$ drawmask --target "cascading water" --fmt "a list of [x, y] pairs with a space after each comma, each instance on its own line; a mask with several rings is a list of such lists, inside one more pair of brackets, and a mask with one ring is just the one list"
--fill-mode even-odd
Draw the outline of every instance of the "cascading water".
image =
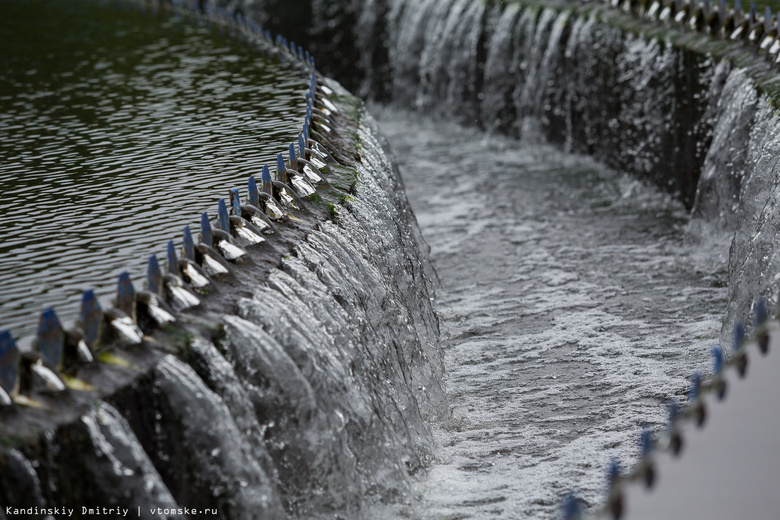
[[[345, 7], [349, 15], [338, 19], [315, 9], [315, 22], [359, 35], [357, 84], [385, 84], [395, 103], [534, 141], [558, 142], [568, 151], [587, 153], [611, 167], [634, 174], [677, 196], [692, 213], [671, 228], [681, 249], [674, 249], [670, 258], [690, 257], [692, 268], [683, 278], [699, 280], [711, 297], [695, 291], [681, 295], [682, 300], [705, 298], [703, 318], [685, 304], [676, 310], [682, 321], [695, 322], [687, 343], [672, 341], [674, 354], [661, 363], [676, 374], [677, 380], [662, 387], [656, 399], [682, 393], [687, 384], [683, 378], [695, 368], [704, 369], [707, 342], [730, 345], [734, 323], [747, 317], [759, 295], [768, 295], [774, 303], [778, 266], [776, 190], [774, 149], [777, 126], [770, 96], [759, 94], [756, 84], [771, 85], [763, 58], [750, 57], [751, 51], [679, 36], [679, 28], [653, 29], [646, 37], [627, 16], [598, 7], [545, 7], [544, 2], [522, 2], [506, 5], [455, 0], [391, 1]], [[470, 205], [464, 201], [487, 182], [481, 172], [490, 171], [495, 178], [511, 173], [493, 167], [499, 159], [484, 151], [492, 146], [471, 148], [443, 127], [432, 130], [392, 117], [384, 123], [399, 148], [406, 175], [419, 175], [425, 192], [422, 221], [424, 233], [435, 233], [433, 254], [440, 267], [453, 249], [466, 256], [464, 243], [444, 238], [458, 225], [439, 223], [436, 213], [425, 213], [433, 204], [447, 220], [470, 210], [474, 228], [479, 229], [478, 209], [489, 203]], [[503, 491], [464, 498], [479, 487], [477, 476], [459, 479], [450, 462], [433, 470], [436, 491], [446, 496], [441, 514], [469, 516], [477, 509], [486, 517], [514, 508], [488, 504], [522, 499]], [[475, 180], [465, 181], [450, 198], [439, 194], [461, 178], [453, 172], [469, 163]], [[447, 454], [467, 452], [469, 444], [451, 432], [444, 434]], [[457, 368], [452, 378], [470, 379], [477, 386], [483, 376], [473, 369]], [[348, 25], [353, 19], [371, 19], [376, 39], [366, 35], [363, 27]], [[632, 459], [633, 442], [626, 437], [612, 447]], [[660, 421], [661, 411], [642, 411], [632, 421]], [[464, 354], [448, 354], [451, 365], [480, 363]], [[489, 467], [473, 470], [500, 489], [501, 478], [491, 480]], [[479, 343], [479, 330], [473, 342], [457, 337], [449, 349]], [[458, 257], [455, 277], [460, 280], [468, 266]], [[650, 314], [645, 317], [657, 324], [668, 323], [666, 317]], [[474, 272], [477, 288], [488, 275], [479, 270]], [[468, 393], [459, 386], [452, 395], [468, 401]], [[558, 195], [567, 199], [577, 189], [569, 187]], [[445, 295], [440, 311], [453, 312]], [[490, 214], [489, 223], [501, 222], [502, 215]], [[669, 339], [659, 330], [656, 340], [663, 343]], [[727, 269], [722, 260], [731, 243]], [[473, 347], [492, 361], [494, 354]], [[428, 184], [430, 176], [438, 177], [440, 184]], [[467, 158], [460, 154], [461, 147], [471, 150]], [[479, 243], [480, 233], [466, 235]], [[440, 143], [434, 132], [447, 133]], [[470, 463], [456, 469], [468, 472]], [[384, 44], [387, 53], [375, 52]]]
[[[388, 153], [358, 102], [334, 83], [317, 93], [311, 136], [327, 142], [324, 167], [330, 185], [284, 213], [260, 244], [248, 245], [245, 259], [228, 265], [227, 275], [214, 275], [197, 308], [175, 311], [178, 323], [152, 329], [142, 324], [148, 336], [128, 344], [110, 334], [117, 314], [97, 313], [103, 332], [90, 342], [101, 360], [67, 372], [72, 390], [45, 389], [37, 379], [6, 389], [8, 372], [21, 365], [19, 380], [40, 373], [23, 364], [39, 361], [23, 355], [20, 365], [7, 354], [15, 352], [10, 333], [2, 335], [4, 392], [15, 397], [0, 408], [0, 460], [7, 471], [0, 472], [0, 518], [73, 514], [81, 519], [109, 515], [154, 518], [209, 516], [234, 519], [363, 517], [374, 502], [409, 502], [410, 474], [421, 470], [432, 456], [432, 442], [427, 420], [445, 415], [446, 400], [440, 385], [442, 368], [438, 346], [438, 323], [431, 307], [432, 273], [421, 251], [424, 246]], [[287, 47], [272, 52], [297, 59]], [[177, 269], [175, 248], [168, 267]], [[334, 98], [321, 104], [326, 89]], [[134, 300], [131, 315], [142, 315]], [[209, 225], [206, 214], [201, 246]], [[309, 96], [317, 84], [313, 75]], [[323, 122], [322, 109], [331, 112]]]
[[[413, 116], [383, 113], [382, 124], [400, 151], [410, 190], [442, 279], [439, 300], [450, 380], [448, 394], [442, 389], [437, 320], [430, 307], [435, 278], [420, 251], [425, 249], [388, 151], [371, 122], [334, 83], [338, 108], [362, 125], [339, 127], [338, 135], [359, 146], [359, 162], [342, 142], [339, 175], [355, 179], [335, 204], [284, 229], [293, 237], [273, 243], [286, 257], [243, 269], [203, 309], [183, 318], [183, 331], [169, 333], [141, 375], [81, 414], [29, 444], [5, 443], [0, 455], [11, 470], [0, 479], [2, 505], [83, 506], [108, 507], [147, 504], [217, 510], [225, 518], [439, 517], [482, 518], [554, 515], [562, 492], [577, 487], [590, 505], [601, 501], [603, 464], [611, 454], [634, 461], [639, 425], [663, 423], [663, 399], [684, 393], [691, 369], [704, 367], [725, 301], [729, 301], [726, 328], [744, 313], [774, 275], [774, 162], [770, 153], [775, 125], [766, 99], [751, 94], [751, 80], [738, 70], [686, 49], [628, 34], [586, 13], [539, 7], [491, 5], [463, 0], [389, 0], [334, 6], [314, 1], [312, 35], [366, 29], [344, 25], [358, 21], [376, 30], [342, 55], [357, 56], [363, 88], [391, 92], [397, 102], [536, 141], [550, 140], [656, 183], [695, 209], [692, 224], [679, 202], [590, 160], [471, 131], [420, 123]], [[723, 266], [723, 239], [734, 225], [742, 238], [733, 242], [728, 274]], [[747, 153], [727, 154], [745, 134], [751, 136]], [[29, 412], [27, 436], [47, 412]], [[16, 436], [13, 418], [2, 424], [4, 439]], [[166, 514], [138, 506], [144, 518]], [[120, 480], [124, 484], [112, 493], [104, 488]], [[112, 368], [129, 382], [128, 368]]]

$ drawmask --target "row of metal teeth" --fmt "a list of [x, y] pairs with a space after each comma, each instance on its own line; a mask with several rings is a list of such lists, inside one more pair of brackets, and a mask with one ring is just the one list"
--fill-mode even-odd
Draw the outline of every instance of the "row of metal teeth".
[[767, 6], [762, 17], [758, 16], [755, 4], [751, 3], [748, 10], [744, 11], [740, 0], [735, 0], [733, 8], [729, 8], [725, 0], [720, 0], [715, 6], [708, 0], [699, 2], [686, 0], [607, 0], [608, 4], [615, 8], [655, 21], [667, 24], [675, 24], [696, 31], [708, 34], [715, 38], [744, 42], [756, 46], [758, 52], [762, 53], [775, 64], [780, 62], [780, 38], [778, 38], [778, 18], [772, 14], [771, 8]]
[[[200, 305], [202, 296], [215, 288], [214, 281], [230, 274], [231, 264], [250, 261], [245, 247], [263, 244], [268, 236], [278, 232], [275, 224], [295, 217], [295, 212], [308, 212], [304, 201], [316, 194], [317, 189], [330, 187], [327, 177], [330, 165], [338, 163], [329, 150], [331, 137], [336, 135], [330, 119], [338, 110], [328, 97], [334, 93], [326, 86], [318, 85], [313, 57], [299, 46], [245, 21], [240, 15], [203, 11], [195, 2], [185, 14], [228, 23], [252, 34], [249, 43], [261, 41], [271, 46], [273, 54], [309, 74], [309, 86], [305, 94], [307, 106], [303, 124], [295, 142], [289, 144], [286, 161], [282, 154], [277, 155], [275, 179], [267, 165], [261, 166], [261, 181], [259, 185], [253, 175], [247, 182], [247, 197], [242, 201], [238, 189], [229, 190], [229, 209], [225, 199], [219, 199], [214, 226], [207, 213], [201, 214], [199, 239], [196, 244], [188, 225], [183, 230], [181, 247], [178, 252], [173, 240], [167, 243], [167, 265], [164, 271], [154, 253], [148, 259], [145, 290], [136, 291], [127, 271], [118, 276], [115, 306], [103, 311], [92, 288], [83, 292], [79, 316], [72, 328], [64, 329], [53, 307], [44, 310], [40, 316], [32, 352], [21, 352], [10, 330], [0, 330], [0, 408], [21, 405], [40, 406], [32, 396], [35, 391], [63, 392], [69, 389], [87, 390], [92, 388], [73, 377], [80, 366], [101, 361], [114, 362], [118, 359], [106, 350], [115, 345], [138, 345], [145, 340], [145, 332], [174, 323], [181, 312]], [[144, 6], [175, 7], [181, 15], [186, 6], [180, 2], [142, 2]], [[239, 30], [232, 35], [240, 37]]]
[[[620, 461], [613, 459], [607, 469], [608, 496], [604, 508], [595, 512], [597, 517], [607, 517], [616, 520], [622, 518], [624, 510], [623, 498], [625, 485], [639, 483], [651, 489], [657, 478], [654, 459], [659, 452], [668, 452], [677, 457], [682, 453], [684, 442], [680, 422], [686, 420], [693, 421], [698, 428], [705, 424], [707, 416], [704, 395], [713, 394], [718, 401], [725, 399], [728, 391], [724, 370], [735, 369], [741, 379], [747, 375], [748, 360], [747, 345], [755, 342], [761, 355], [769, 353], [770, 323], [766, 299], [762, 297], [756, 301], [754, 309], [752, 338], [746, 339], [744, 323], [739, 322], [734, 326], [730, 358], [724, 362], [724, 348], [715, 345], [711, 349], [713, 364], [713, 372], [705, 381], [697, 371], [691, 376], [687, 403], [682, 407], [675, 398], [667, 402], [668, 418], [665, 428], [657, 435], [645, 427], [639, 435], [639, 448], [640, 460], [630, 472], [622, 473]], [[582, 503], [573, 493], [564, 498], [561, 507], [563, 520], [580, 520], [584, 518]]]
[[[668, 420], [664, 431], [656, 438], [650, 430], [644, 428], [639, 437], [640, 461], [631, 472], [623, 474], [619, 460], [612, 460], [607, 469], [608, 496], [605, 507], [595, 514], [618, 519], [623, 516], [623, 488], [628, 483], [641, 482], [648, 488], [653, 487], [656, 477], [653, 455], [660, 451], [668, 451], [676, 456], [681, 453], [684, 442], [678, 423], [686, 419], [693, 420], [699, 428], [705, 423], [707, 413], [702, 394], [714, 393], [719, 401], [724, 399], [727, 391], [723, 370], [729, 367], [736, 369], [740, 377], [745, 377], [748, 361], [744, 325], [740, 322], [735, 326], [731, 358], [724, 363], [724, 350], [719, 346], [712, 347], [713, 373], [706, 382], [702, 382], [702, 375], [697, 373], [692, 374], [688, 402], [683, 408], [675, 399], [668, 402]], [[763, 17], [758, 17], [755, 4], [751, 4], [747, 13], [743, 9], [740, 0], [735, 0], [734, 7], [730, 9], [724, 0], [720, 0], [714, 7], [709, 0], [700, 2], [681, 0], [606, 0], [611, 7], [654, 21], [666, 24], [674, 24], [724, 40], [741, 41], [756, 47], [756, 51], [765, 55], [774, 64], [780, 63], [780, 20], [772, 15], [771, 8], [766, 6]], [[753, 339], [762, 355], [767, 354], [769, 345], [768, 314], [766, 300], [762, 297], [755, 305]], [[583, 518], [582, 502], [573, 494], [568, 494], [561, 504], [562, 519], [573, 520]]]

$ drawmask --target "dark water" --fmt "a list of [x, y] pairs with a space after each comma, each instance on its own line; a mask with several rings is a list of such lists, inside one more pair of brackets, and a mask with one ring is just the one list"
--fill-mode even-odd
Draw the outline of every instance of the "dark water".
[[639, 431], [644, 423], [658, 431], [666, 420], [665, 401], [671, 397], [684, 399], [692, 371], [710, 372], [709, 346], [717, 341], [727, 294], [727, 247], [716, 236], [696, 244], [686, 244], [687, 213], [678, 201], [626, 175], [616, 173], [587, 158], [536, 145], [384, 111], [378, 120], [395, 148], [412, 205], [431, 250], [431, 259], [442, 283], [436, 304], [440, 314], [451, 417], [437, 430], [438, 458], [419, 485], [420, 500], [411, 515], [416, 518], [552, 518], [565, 492], [576, 491], [591, 507], [601, 505], [605, 488], [605, 468], [611, 457], [619, 457], [628, 468], [637, 460]]
[[0, 328], [10, 328], [17, 337], [29, 335], [41, 309], [54, 305], [63, 320], [76, 315], [80, 291], [95, 286], [100, 297], [112, 293], [117, 273], [127, 269], [136, 281], [144, 275], [147, 255], [163, 252], [168, 238], [180, 237], [183, 225], [195, 226], [202, 211], [215, 212], [217, 198], [227, 196], [229, 188], [245, 188], [247, 178], [275, 159], [297, 135], [303, 120], [306, 79], [279, 63], [266, 58], [249, 44], [190, 20], [140, 10], [128, 4], [45, 0], [2, 0], [0, 10], [0, 170]]

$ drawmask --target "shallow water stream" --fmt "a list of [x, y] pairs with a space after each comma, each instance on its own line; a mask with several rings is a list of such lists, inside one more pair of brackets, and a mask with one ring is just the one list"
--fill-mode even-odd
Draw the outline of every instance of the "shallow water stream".
[[420, 518], [538, 518], [555, 516], [561, 495], [573, 489], [590, 505], [601, 504], [605, 487], [605, 467], [612, 456], [630, 466], [637, 459], [639, 430], [644, 423], [658, 430], [665, 420], [665, 401], [671, 397], [684, 398], [692, 370], [710, 371], [709, 346], [717, 341], [726, 298], [727, 242], [712, 238], [703, 243], [685, 234], [688, 218], [684, 208], [669, 196], [580, 156], [566, 155], [558, 150], [419, 119], [412, 115], [380, 110], [379, 124], [394, 146], [414, 211], [431, 248], [431, 258], [442, 284], [436, 300], [441, 322], [451, 419], [437, 428], [438, 458], [417, 486], [418, 500], [411, 515]]

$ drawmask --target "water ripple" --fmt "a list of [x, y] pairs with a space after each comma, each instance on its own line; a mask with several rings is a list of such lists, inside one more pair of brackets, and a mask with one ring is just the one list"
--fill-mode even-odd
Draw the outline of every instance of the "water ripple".
[[116, 274], [127, 267], [136, 280], [143, 278], [147, 254], [163, 252], [166, 239], [178, 236], [184, 224], [197, 227], [199, 212], [215, 209], [217, 198], [227, 196], [229, 188], [245, 186], [248, 176], [259, 173], [262, 164], [273, 164], [276, 156], [295, 137], [303, 120], [306, 79], [241, 43], [191, 24], [127, 9], [121, 10], [91, 2], [59, 2], [52, 0], [8, 0], [0, 3], [0, 35], [7, 49], [0, 57], [0, 234], [0, 327], [11, 328], [16, 336], [28, 337], [37, 321], [36, 312], [55, 304], [62, 319], [71, 320], [77, 312], [78, 292], [93, 286], [102, 298], [112, 294]]

